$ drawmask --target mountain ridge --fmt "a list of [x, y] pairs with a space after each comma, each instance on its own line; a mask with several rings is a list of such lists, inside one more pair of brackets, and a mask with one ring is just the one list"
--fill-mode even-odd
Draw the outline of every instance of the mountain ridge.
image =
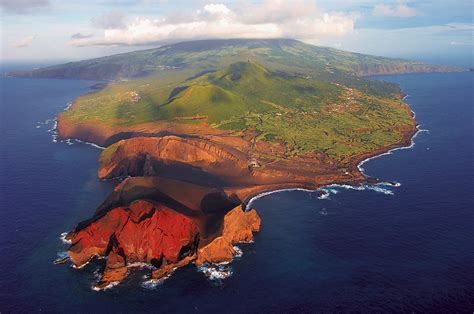
[[130, 79], [154, 75], [161, 76], [165, 74], [187, 70], [206, 70], [248, 59], [253, 59], [274, 70], [312, 75], [317, 74], [322, 77], [335, 76], [342, 73], [360, 76], [384, 74], [393, 74], [423, 72], [442, 72], [465, 71], [469, 70], [463, 68], [432, 65], [420, 62], [401, 59], [381, 57], [345, 51], [333, 48], [310, 45], [294, 39], [276, 38], [278, 39], [212, 39], [180, 42], [155, 48], [130, 52], [73, 62], [27, 71], [19, 71], [9, 72], [8, 75], [22, 77], [69, 78], [103, 80], [115, 80]]

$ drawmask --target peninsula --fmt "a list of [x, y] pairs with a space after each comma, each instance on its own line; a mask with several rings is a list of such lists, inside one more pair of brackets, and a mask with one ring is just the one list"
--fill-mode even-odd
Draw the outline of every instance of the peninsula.
[[250, 240], [260, 227], [260, 219], [255, 210], [246, 210], [248, 199], [263, 192], [287, 188], [303, 188], [313, 190], [324, 185], [336, 183], [357, 185], [368, 180], [357, 167], [361, 161], [396, 147], [408, 145], [417, 129], [416, 121], [408, 105], [402, 101], [402, 93], [397, 85], [362, 78], [367, 75], [420, 72], [464, 71], [464, 69], [431, 65], [410, 61], [369, 56], [309, 45], [290, 39], [237, 39], [186, 42], [152, 49], [11, 74], [16, 76], [74, 78], [108, 80], [99, 89], [76, 99], [68, 110], [59, 114], [57, 132], [61, 139], [76, 139], [106, 147], [100, 155], [98, 177], [103, 180], [120, 178], [120, 182], [91, 218], [78, 224], [65, 238], [71, 243], [68, 253], [73, 266], [81, 267], [94, 258], [106, 258], [97, 288], [104, 288], [125, 278], [134, 264], [145, 263], [152, 265], [151, 278], [161, 279], [183, 265], [228, 262], [236, 255], [234, 244]]

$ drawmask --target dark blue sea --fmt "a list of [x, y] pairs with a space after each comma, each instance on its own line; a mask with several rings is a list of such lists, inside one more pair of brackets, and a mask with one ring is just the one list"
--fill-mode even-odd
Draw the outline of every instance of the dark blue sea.
[[474, 72], [444, 74], [419, 74], [378, 77], [401, 85], [423, 131], [417, 134], [414, 147], [368, 161], [363, 166], [367, 175], [401, 183], [399, 187], [385, 186], [360, 190], [331, 187], [327, 199], [318, 199], [317, 193], [290, 191], [265, 196], [252, 202], [263, 220], [261, 231], [253, 243], [240, 245], [244, 255], [230, 265], [231, 276], [223, 280], [209, 280], [192, 265], [179, 270], [161, 284], [151, 287], [142, 286], [144, 271], [138, 270], [123, 283], [108, 290], [96, 292], [91, 289], [98, 265], [93, 263], [79, 270], [51, 263], [68, 248], [59, 239], [60, 234], [73, 228], [77, 222], [90, 217], [113, 187], [112, 183], [98, 182], [96, 175], [99, 150], [87, 144], [54, 143], [50, 131], [54, 123], [51, 119], [77, 96], [90, 91], [91, 81], [1, 78], [0, 145], [0, 312], [182, 312], [346, 312], [474, 312], [474, 112]]

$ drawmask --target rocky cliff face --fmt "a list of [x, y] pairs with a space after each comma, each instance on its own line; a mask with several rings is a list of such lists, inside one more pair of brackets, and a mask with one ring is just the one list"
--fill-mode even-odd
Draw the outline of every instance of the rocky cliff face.
[[255, 210], [251, 210], [246, 212], [242, 211], [238, 206], [224, 216], [222, 235], [219, 236], [206, 245], [199, 248], [196, 261], [196, 265], [201, 265], [206, 262], [213, 263], [230, 262], [236, 253], [233, 245], [242, 242], [248, 242], [253, 240], [253, 233], [259, 231], [261, 222], [260, 218]]
[[74, 266], [80, 268], [94, 258], [105, 258], [106, 262], [96, 287], [100, 289], [122, 280], [129, 274], [129, 268], [139, 263], [144, 263], [154, 266], [150, 277], [154, 279], [162, 278], [175, 270], [194, 261], [199, 265], [205, 262], [217, 263], [227, 261], [231, 261], [235, 253], [232, 245], [241, 241], [250, 241], [253, 237], [253, 232], [258, 232], [260, 225], [260, 219], [255, 211], [244, 212], [241, 206], [236, 207], [224, 215], [221, 230], [215, 238], [208, 243], [201, 236], [202, 224], [196, 223], [196, 217], [189, 217], [177, 211], [162, 203], [154, 201], [139, 199], [132, 202], [126, 206], [112, 208], [105, 213], [99, 211], [94, 218], [78, 225], [76, 229], [67, 235], [67, 239], [72, 243], [68, 253]]
[[354, 166], [351, 170], [340, 171], [332, 164], [321, 158], [298, 158], [282, 160], [272, 160], [262, 164], [258, 163], [251, 153], [244, 153], [224, 143], [217, 143], [208, 139], [192, 137], [163, 136], [161, 137], [137, 137], [120, 141], [105, 149], [101, 155], [98, 176], [102, 179], [109, 179], [117, 177], [138, 176], [158, 176], [171, 178], [194, 183], [200, 185], [220, 187], [244, 187], [283, 184], [313, 187], [329, 180], [354, 181], [364, 179]]
[[120, 141], [112, 145], [100, 156], [99, 178], [104, 179], [128, 175], [137, 176], [153, 176], [162, 175], [164, 171], [173, 172], [181, 171], [186, 172], [186, 176], [207, 174], [209, 178], [213, 177], [222, 179], [230, 175], [235, 176], [248, 174], [248, 164], [247, 157], [242, 153], [230, 147], [223, 147], [206, 140], [197, 138], [185, 138], [174, 136], [166, 136], [162, 137], [139, 137]]
[[[337, 182], [348, 184], [363, 181], [363, 175], [355, 168], [341, 171], [337, 168], [318, 168], [318, 164], [305, 160], [301, 163], [291, 161], [296, 165], [282, 163], [266, 166], [250, 167], [247, 155], [233, 148], [204, 139], [164, 136], [159, 138], [141, 137], [120, 141], [103, 151], [100, 161], [99, 177], [105, 179], [121, 176], [131, 176], [122, 181], [98, 209], [91, 219], [82, 222], [66, 237], [72, 243], [68, 253], [74, 266], [81, 267], [94, 258], [105, 258], [105, 262], [97, 288], [104, 288], [125, 278], [135, 263], [144, 263], [154, 266], [149, 278], [158, 279], [168, 275], [178, 268], [191, 263], [198, 265], [231, 261], [236, 253], [234, 244], [244, 241], [251, 241], [254, 233], [260, 230], [260, 219], [255, 210], [245, 212], [241, 205], [251, 196], [265, 191], [293, 187], [315, 189], [320, 185]], [[407, 141], [410, 133], [407, 129]]]
[[251, 241], [260, 227], [260, 219], [255, 210], [244, 212], [241, 205], [251, 196], [265, 191], [286, 188], [301, 188], [315, 189], [320, 185], [337, 182], [349, 184], [362, 181], [364, 177], [355, 166], [341, 170], [329, 164], [322, 164], [307, 159], [274, 162], [268, 165], [252, 165], [251, 160], [246, 154], [229, 146], [206, 139], [193, 137], [164, 136], [160, 137], [138, 137], [119, 141], [103, 151], [100, 159], [99, 178], [106, 179], [121, 176], [127, 176], [97, 210], [91, 219], [82, 222], [66, 237], [72, 243], [68, 253], [73, 264], [80, 268], [94, 258], [105, 258], [105, 262], [97, 288], [104, 288], [114, 282], [121, 282], [129, 273], [130, 267], [137, 263], [146, 263], [155, 267], [149, 277], [158, 279], [171, 273], [177, 268], [193, 262], [198, 265], [231, 261], [236, 253], [234, 244], [244, 241]]
[[184, 258], [194, 253], [197, 247], [199, 239], [199, 231], [191, 219], [177, 212], [162, 204], [144, 200], [137, 200], [125, 207], [116, 207], [103, 216], [85, 226], [70, 233], [67, 238], [72, 243], [68, 253], [73, 264], [77, 267], [82, 267], [94, 257], [107, 257], [105, 269], [97, 287], [104, 287], [112, 282], [121, 281], [128, 273], [127, 266], [137, 262], [145, 262], [158, 268], [168, 265], [174, 265]]

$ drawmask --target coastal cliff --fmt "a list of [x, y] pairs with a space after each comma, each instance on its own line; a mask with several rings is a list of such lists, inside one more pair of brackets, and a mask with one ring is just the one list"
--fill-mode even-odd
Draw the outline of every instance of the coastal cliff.
[[[230, 147], [220, 145], [204, 139], [182, 138], [175, 136], [158, 137], [139, 137], [117, 142], [102, 152], [98, 174], [101, 179], [109, 179], [119, 176], [126, 177], [97, 210], [92, 218], [80, 223], [65, 237], [71, 244], [68, 254], [73, 265], [79, 268], [96, 258], [106, 258], [99, 281], [95, 285], [96, 290], [106, 288], [125, 279], [135, 265], [147, 264], [151, 268], [150, 279], [160, 279], [170, 274], [180, 267], [193, 263], [199, 266], [208, 263], [230, 262], [237, 253], [234, 247], [236, 243], [252, 241], [254, 232], [259, 232], [261, 222], [256, 210], [243, 211], [244, 204], [253, 196], [266, 191], [284, 188], [305, 188], [314, 190], [321, 185], [335, 183], [356, 184], [365, 180], [354, 162], [353, 170], [341, 172], [337, 167], [311, 169], [304, 165], [298, 169], [290, 163], [286, 165], [250, 168], [248, 156]], [[406, 130], [405, 143], [414, 132]]]
[[[173, 272], [178, 268], [194, 262], [198, 265], [205, 263], [218, 263], [231, 261], [236, 253], [233, 248], [234, 244], [244, 241], [252, 241], [254, 232], [259, 232], [260, 220], [255, 210], [244, 212], [241, 206], [237, 206], [226, 213], [221, 220], [217, 222], [220, 230], [213, 239], [207, 239], [202, 236], [206, 233], [206, 224], [200, 221], [216, 217], [198, 215], [211, 208], [201, 208], [197, 210], [197, 215], [188, 216], [182, 213], [182, 208], [178, 208], [170, 200], [169, 194], [168, 199], [162, 202], [140, 199], [132, 201], [129, 205], [112, 208], [105, 212], [99, 212], [91, 219], [80, 224], [65, 237], [71, 244], [68, 253], [71, 261], [76, 268], [80, 268], [95, 258], [105, 258], [106, 261], [99, 280], [95, 286], [96, 289], [103, 289], [126, 278], [129, 273], [129, 269], [138, 265], [147, 264], [151, 269], [150, 278], [155, 279], [163, 278]], [[217, 206], [211, 209], [226, 212], [226, 208]]]
[[77, 267], [82, 267], [94, 257], [107, 257], [105, 268], [97, 287], [102, 288], [113, 282], [121, 281], [127, 274], [127, 265], [140, 262], [147, 263], [158, 268], [176, 264], [181, 260], [194, 252], [197, 246], [199, 233], [191, 219], [174, 211], [163, 204], [142, 200], [137, 200], [125, 207], [119, 207], [112, 209], [108, 213], [87, 225], [67, 235], [67, 239], [72, 243], [68, 253], [73, 264]]

